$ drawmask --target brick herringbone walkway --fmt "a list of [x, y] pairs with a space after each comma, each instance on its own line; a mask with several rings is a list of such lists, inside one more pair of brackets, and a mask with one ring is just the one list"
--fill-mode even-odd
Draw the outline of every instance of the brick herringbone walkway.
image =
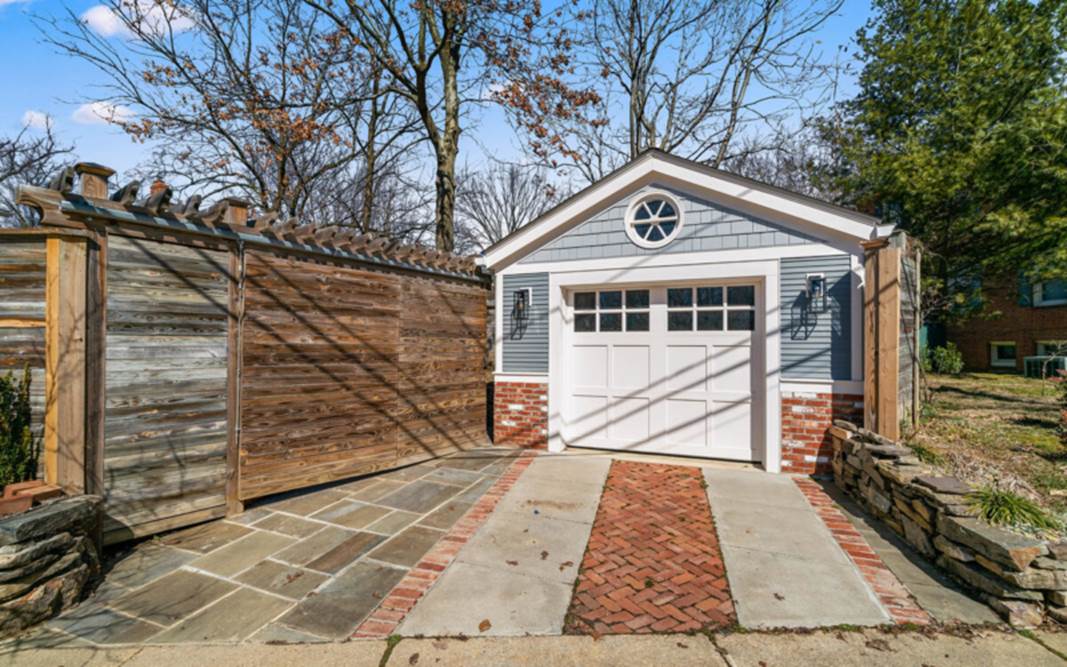
[[701, 473], [699, 468], [620, 461], [614, 461], [609, 472], [566, 621], [566, 634], [617, 634], [688, 631], [732, 625], [736, 618]]

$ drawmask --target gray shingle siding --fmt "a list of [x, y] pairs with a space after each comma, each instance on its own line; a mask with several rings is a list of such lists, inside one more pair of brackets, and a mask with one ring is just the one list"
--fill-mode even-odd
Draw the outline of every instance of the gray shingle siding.
[[670, 192], [678, 198], [684, 213], [684, 223], [678, 237], [665, 247], [658, 249], [644, 249], [631, 242], [625, 232], [624, 221], [628, 205], [636, 195], [627, 196], [523, 258], [519, 263], [535, 263], [676, 253], [813, 244], [815, 239], [744, 213], [709, 202], [667, 187], [652, 186], [643, 190], [656, 189]]
[[[547, 373], [549, 345], [548, 332], [548, 291], [549, 277], [547, 273], [503, 275], [503, 331], [502, 340], [503, 350], [502, 371], [508, 373]], [[513, 292], [523, 288], [531, 288], [532, 295], [530, 314], [525, 327], [516, 327], [512, 319]]]
[[[852, 281], [849, 255], [796, 258], [780, 259], [781, 339], [782, 376], [786, 379], [851, 380]], [[825, 273], [828, 287], [827, 312], [812, 312], [807, 308], [806, 281], [808, 273]]]

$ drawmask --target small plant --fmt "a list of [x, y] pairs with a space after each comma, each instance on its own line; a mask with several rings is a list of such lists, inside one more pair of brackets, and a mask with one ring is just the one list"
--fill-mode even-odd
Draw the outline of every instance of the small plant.
[[16, 379], [10, 371], [0, 378], [0, 486], [31, 479], [37, 474], [38, 444], [33, 437], [31, 429], [30, 374], [28, 367], [24, 371], [21, 379]]
[[964, 364], [962, 355], [957, 347], [954, 343], [950, 342], [944, 346], [935, 348], [930, 352], [930, 366], [934, 372], [940, 374], [957, 376], [961, 374], [964, 368]]
[[1059, 403], [1060, 416], [1058, 430], [1061, 443], [1067, 447], [1067, 371], [1061, 370], [1057, 370], [1056, 376], [1050, 379], [1056, 384], [1060, 394]]
[[935, 451], [920, 444], [914, 443], [909, 443], [909, 446], [921, 462], [931, 465], [939, 465], [944, 463], [943, 457]]
[[1060, 523], [1033, 502], [1010, 491], [991, 487], [985, 487], [969, 494], [968, 499], [971, 506], [978, 511], [980, 517], [992, 525], [1022, 527], [1029, 527], [1041, 530], [1057, 530], [1061, 528]]

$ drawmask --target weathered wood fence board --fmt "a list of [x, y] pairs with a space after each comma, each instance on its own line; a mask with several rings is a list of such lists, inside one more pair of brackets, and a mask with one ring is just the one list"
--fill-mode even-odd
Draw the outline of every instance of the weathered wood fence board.
[[106, 385], [103, 472], [107, 506], [109, 538], [141, 534], [176, 518], [195, 513], [220, 516], [225, 513], [227, 426], [227, 377], [229, 282], [228, 253], [110, 235], [107, 252], [107, 284]]
[[42, 237], [30, 237], [19, 239], [15, 237], [0, 246], [0, 374], [11, 372], [19, 376], [27, 366], [31, 375], [31, 396], [35, 433], [38, 437], [42, 436], [45, 402], [45, 307], [46, 285], [46, 239]]
[[46, 428], [47, 476], [74, 491], [86, 490], [105, 495], [106, 541], [119, 541], [240, 511], [244, 500], [382, 470], [486, 444], [485, 355], [487, 285], [469, 261], [412, 248], [384, 251], [381, 242], [349, 236], [322, 246], [309, 229], [296, 234], [285, 224], [274, 231], [248, 224], [245, 211], [236, 205], [206, 224], [201, 216], [149, 215], [141, 206], [124, 206], [97, 197], [107, 191], [103, 168], [81, 165], [81, 196], [33, 187], [22, 202], [41, 208], [45, 225], [37, 231], [0, 232], [0, 362], [14, 368], [28, 362], [34, 371]]

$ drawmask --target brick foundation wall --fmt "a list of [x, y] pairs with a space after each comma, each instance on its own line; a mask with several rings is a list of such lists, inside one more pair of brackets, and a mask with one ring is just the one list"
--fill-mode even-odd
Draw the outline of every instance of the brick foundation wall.
[[863, 395], [805, 392], [782, 392], [782, 472], [827, 475], [832, 473], [831, 463], [833, 447], [829, 430], [834, 419], [843, 419], [856, 423], [862, 423], [863, 413]]
[[543, 449], [547, 447], [547, 429], [548, 425], [547, 402], [548, 383], [511, 382], [499, 381], [495, 383], [494, 398], [494, 442], [498, 445], [525, 447]]

